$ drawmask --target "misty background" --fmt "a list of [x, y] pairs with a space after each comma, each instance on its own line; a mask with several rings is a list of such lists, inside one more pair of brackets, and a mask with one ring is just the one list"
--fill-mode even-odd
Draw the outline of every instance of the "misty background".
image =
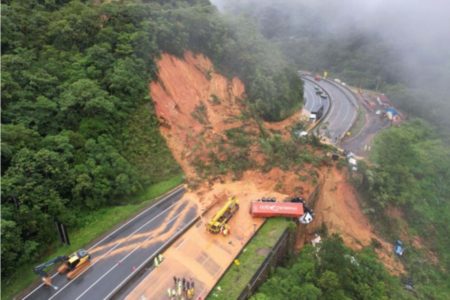
[[253, 20], [266, 38], [278, 45], [289, 61], [299, 69], [321, 72], [325, 70], [331, 71], [331, 76], [340, 78], [355, 86], [377, 90], [387, 94], [401, 109], [414, 116], [418, 116], [441, 128], [441, 132], [446, 134], [450, 128], [450, 19], [447, 14], [450, 10], [450, 2], [443, 0], [422, 1], [392, 0], [372, 0], [368, 1], [348, 0], [337, 1], [289, 0], [272, 1], [266, 0], [211, 0], [221, 12], [234, 16], [238, 16]]

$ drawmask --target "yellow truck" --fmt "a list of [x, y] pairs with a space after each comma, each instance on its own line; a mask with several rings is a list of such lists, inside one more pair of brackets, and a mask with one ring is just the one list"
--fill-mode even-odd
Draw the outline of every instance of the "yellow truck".
[[228, 233], [229, 229], [227, 223], [231, 218], [235, 214], [239, 208], [238, 200], [233, 196], [227, 200], [224, 206], [220, 209], [208, 223], [207, 226], [208, 231], [215, 234], [222, 233], [225, 235]]

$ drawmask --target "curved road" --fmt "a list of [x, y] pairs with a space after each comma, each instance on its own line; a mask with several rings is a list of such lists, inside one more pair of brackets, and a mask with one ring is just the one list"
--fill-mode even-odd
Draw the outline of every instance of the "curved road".
[[[312, 97], [313, 101], [310, 101], [311, 93], [315, 94], [314, 85], [317, 85], [328, 93], [332, 104], [329, 112], [323, 120], [320, 126], [319, 134], [330, 139], [330, 142], [337, 145], [351, 127], [357, 116], [357, 107], [356, 100], [352, 94], [344, 88], [327, 80], [314, 81], [312, 76], [305, 76], [305, 87], [307, 103], [311, 102], [308, 107], [316, 107], [314, 103], [314, 97]], [[314, 82], [313, 85], [310, 81]]]
[[324, 106], [324, 110], [325, 112], [328, 108], [329, 101], [321, 98], [320, 95], [316, 94], [316, 92], [314, 88], [316, 84], [308, 80], [304, 80], [304, 94], [305, 104], [304, 109], [305, 109], [310, 112], [312, 112], [317, 111], [323, 104]]
[[198, 207], [190, 201], [182, 199], [184, 188], [179, 188], [166, 196], [161, 200], [132, 219], [108, 235], [88, 250], [92, 256], [91, 263], [85, 271], [69, 282], [63, 275], [54, 275], [53, 282], [57, 289], [52, 288], [41, 284], [30, 293], [23, 298], [28, 300], [37, 299], [68, 299], [82, 299], [87, 300], [108, 298], [111, 290], [125, 281], [149, 258], [160, 252], [162, 247], [195, 221], [198, 215]]

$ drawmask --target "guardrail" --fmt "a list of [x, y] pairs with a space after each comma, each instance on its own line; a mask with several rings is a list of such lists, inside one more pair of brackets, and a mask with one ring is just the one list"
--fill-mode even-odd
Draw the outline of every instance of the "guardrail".
[[[132, 217], [117, 224], [108, 231], [99, 236], [85, 245], [84, 246], [85, 249], [91, 250], [102, 242], [108, 237], [112, 235], [146, 212], [156, 206], [160, 203], [168, 199], [167, 197], [182, 191], [184, 192], [184, 183], [182, 183], [168, 191], [162, 195], [155, 197], [155, 201], [151, 203], [151, 205], [144, 207], [133, 216]], [[37, 281], [37, 279], [34, 284], [31, 285], [26, 289], [17, 294], [13, 299], [23, 299], [27, 298], [33, 294], [36, 290], [40, 288], [44, 285], [41, 280]], [[56, 266], [48, 272], [52, 279], [58, 274]]]
[[[321, 125], [322, 121], [326, 119], [328, 117], [329, 113], [330, 112], [333, 105], [333, 102], [331, 98], [331, 96], [322, 86], [322, 89], [327, 95], [329, 105], [328, 105], [327, 109], [324, 113], [324, 114], [309, 130], [309, 131], [313, 131]], [[316, 85], [320, 85], [315, 82], [315, 81], [305, 77], [305, 76], [300, 77], [304, 80], [306, 80]]]
[[141, 276], [147, 271], [145, 269], [149, 268], [153, 265], [153, 261], [157, 255], [164, 251], [169, 247], [183, 234], [196, 223], [200, 219], [200, 215], [199, 215], [193, 219], [185, 226], [179, 230], [165, 243], [150, 256], [139, 266], [123, 281], [110, 292], [104, 299], [120, 299], [125, 298], [125, 292], [131, 282]]
[[359, 108], [359, 105], [357, 100], [356, 100], [357, 98], [351, 89], [350, 89], [346, 86], [344, 86], [341, 84], [335, 82], [335, 81], [328, 79], [322, 79], [324, 80], [331, 84], [335, 86], [342, 91], [343, 91], [343, 93], [347, 95], [347, 96], [350, 100], [352, 105], [356, 108]]
[[358, 116], [358, 112], [360, 108], [356, 97], [352, 91], [346, 86], [337, 83], [332, 80], [326, 79], [322, 79], [331, 84], [343, 92], [350, 101], [351, 104], [356, 108], [357, 112], [357, 113], [352, 119], [348, 128], [339, 138], [339, 140], [343, 140], [342, 139], [345, 135], [353, 126]]

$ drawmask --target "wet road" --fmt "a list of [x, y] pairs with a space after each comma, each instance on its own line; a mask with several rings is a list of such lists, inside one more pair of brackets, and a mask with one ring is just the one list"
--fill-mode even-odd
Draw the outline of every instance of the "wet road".
[[[337, 84], [332, 83], [327, 80], [314, 81], [313, 77], [307, 76], [305, 78], [310, 80], [327, 92], [331, 101], [331, 105], [329, 113], [322, 121], [319, 131], [320, 135], [327, 137], [334, 144], [339, 144], [341, 139], [343, 138], [345, 134], [351, 127], [357, 116], [357, 101], [353, 94], [342, 87], [338, 87]], [[307, 99], [312, 96], [307, 93]], [[316, 105], [313, 100], [311, 105]], [[305, 83], [305, 89], [308, 89], [307, 85]], [[308, 83], [308, 80], [304, 81]]]
[[318, 110], [323, 104], [324, 106], [324, 110], [325, 112], [328, 108], [329, 104], [329, 99], [322, 99], [316, 92], [315, 88], [316, 84], [306, 79], [305, 81], [304, 79], [304, 94], [305, 104], [304, 108], [308, 111], [310, 112], [314, 112]]
[[109, 297], [112, 290], [131, 276], [148, 258], [161, 251], [164, 244], [190, 224], [198, 215], [198, 210], [196, 205], [186, 200], [181, 199], [184, 193], [184, 188], [180, 188], [168, 195], [162, 200], [135, 217], [101, 240], [88, 250], [92, 256], [91, 265], [69, 282], [64, 275], [56, 275], [53, 279], [53, 284], [59, 288], [57, 290], [41, 285], [23, 298], [28, 300], [37, 299], [104, 299]]

